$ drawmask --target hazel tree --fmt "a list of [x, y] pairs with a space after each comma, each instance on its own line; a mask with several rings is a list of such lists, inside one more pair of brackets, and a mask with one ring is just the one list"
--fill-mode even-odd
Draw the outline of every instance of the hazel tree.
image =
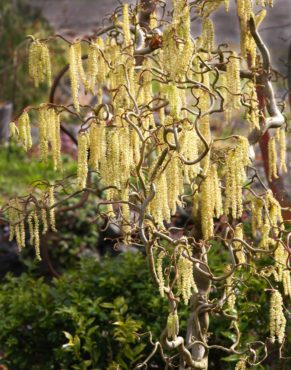
[[[169, 316], [164, 318], [165, 328], [153, 346], [153, 351], [136, 368], [146, 368], [155, 353], [159, 352], [165, 363], [165, 368], [207, 369], [209, 352], [215, 349], [225, 354], [237, 356], [236, 370], [259, 365], [268, 355], [269, 342], [276, 343], [283, 359], [285, 347], [286, 305], [291, 296], [289, 234], [284, 225], [281, 205], [259, 173], [254, 160], [254, 149], [261, 137], [268, 132], [270, 139], [268, 147], [269, 169], [268, 176], [270, 183], [286, 170], [286, 121], [276, 100], [271, 80], [272, 72], [269, 52], [257, 30], [273, 0], [236, 0], [241, 36], [240, 51], [230, 50], [226, 44], [216, 45], [212, 15], [223, 5], [228, 12], [229, 0], [172, 0], [172, 9], [168, 12], [164, 1], [154, 1], [148, 24], [140, 26], [141, 5], [122, 5], [117, 8], [106, 26], [89, 37], [70, 41], [58, 34], [41, 40], [29, 35], [29, 74], [37, 87], [44, 83], [51, 86], [49, 101], [37, 106], [26, 107], [11, 123], [11, 133], [27, 151], [32, 147], [30, 116], [31, 111], [36, 111], [41, 161], [46, 162], [50, 157], [57, 172], [62, 170], [60, 131], [68, 134], [78, 145], [77, 173], [75, 178], [62, 179], [52, 184], [47, 181], [39, 182], [27, 196], [12, 199], [2, 208], [3, 218], [10, 224], [10, 240], [15, 238], [20, 251], [24, 248], [27, 232], [37, 258], [41, 258], [40, 233], [46, 234], [49, 229], [57, 231], [55, 212], [68, 198], [86, 195], [84, 201], [96, 202], [96, 216], [104, 221], [105, 227], [113, 224], [120, 229], [116, 244], [136, 245], [145, 251], [150, 272], [157, 291], [169, 304]], [[247, 340], [241, 324], [240, 290], [250, 275], [263, 282], [269, 301], [269, 337]], [[51, 84], [50, 43], [60, 37], [67, 46], [68, 63]], [[232, 330], [234, 339], [229, 347], [209, 343], [209, 323], [215, 315]], [[70, 75], [72, 104], [64, 105], [55, 103], [55, 92], [61, 79], [66, 73]], [[227, 253], [227, 260], [222, 260], [225, 269], [216, 275], [208, 263], [215, 253], [218, 260], [223, 252]], [[80, 122], [78, 137], [74, 138], [63, 122], [64, 116], [72, 116]], [[186, 305], [189, 313], [186, 333], [179, 330], [179, 308]], [[79, 94], [83, 91], [97, 97], [97, 105], [83, 104]], [[219, 120], [219, 127], [230, 126], [235, 119], [240, 121], [227, 137], [223, 129], [217, 130], [213, 122]], [[202, 22], [201, 34], [195, 38], [191, 33], [191, 22]], [[178, 214], [187, 214], [187, 220], [181, 228], [175, 221]]]

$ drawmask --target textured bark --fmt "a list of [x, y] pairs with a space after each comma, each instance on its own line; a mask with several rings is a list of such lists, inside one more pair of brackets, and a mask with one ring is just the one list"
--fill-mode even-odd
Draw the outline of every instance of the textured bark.
[[0, 106], [0, 144], [7, 143], [9, 138], [9, 124], [12, 118], [12, 103], [10, 102], [6, 102], [1, 105]]

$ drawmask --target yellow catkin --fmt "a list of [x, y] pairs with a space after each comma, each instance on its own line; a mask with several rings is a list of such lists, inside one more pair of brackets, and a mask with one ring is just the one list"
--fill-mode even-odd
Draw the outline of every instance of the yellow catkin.
[[29, 63], [28, 61], [29, 69], [29, 75], [34, 81], [36, 88], [41, 83], [46, 80], [49, 86], [51, 83], [51, 65], [50, 61], [49, 50], [46, 44], [37, 40], [31, 42], [29, 49]]
[[246, 117], [247, 120], [249, 125], [249, 132], [250, 132], [256, 128], [259, 129], [260, 127], [260, 121], [259, 123], [260, 114], [258, 100], [255, 84], [254, 83], [250, 81], [248, 84], [249, 96], [247, 97], [250, 107], [247, 112]]
[[290, 271], [288, 270], [284, 270], [283, 273], [282, 280], [283, 284], [284, 294], [290, 298], [291, 300], [291, 282]]
[[96, 41], [92, 41], [89, 46], [88, 53], [88, 68], [86, 84], [87, 87], [92, 94], [94, 94], [95, 86], [97, 78], [98, 70], [98, 58], [99, 54], [98, 45]]
[[25, 151], [29, 150], [32, 146], [32, 142], [30, 126], [30, 121], [28, 113], [24, 111], [18, 119], [19, 141], [20, 139], [21, 144], [22, 144]]
[[[243, 264], [246, 263], [246, 260], [244, 252], [242, 243], [238, 242], [234, 242], [233, 245], [235, 249], [235, 254], [237, 258], [239, 264]], [[243, 240], [243, 226], [244, 225], [240, 224], [236, 226], [234, 233], [234, 238], [240, 239]]]
[[22, 206], [20, 204], [19, 200], [16, 198], [9, 201], [8, 217], [9, 221], [10, 228], [9, 233], [9, 241], [13, 241], [14, 236], [19, 250], [20, 252], [25, 246], [25, 233], [24, 218]]
[[172, 312], [168, 315], [167, 323], [167, 327], [168, 337], [173, 339], [177, 339], [176, 338], [179, 332], [179, 319], [176, 311]]
[[88, 147], [89, 141], [88, 134], [83, 132], [80, 132], [78, 136], [78, 157], [77, 178], [77, 187], [80, 191], [86, 187], [88, 170], [88, 162], [87, 164], [88, 156]]
[[201, 217], [202, 231], [204, 239], [209, 239], [213, 234], [213, 230], [214, 222], [213, 224], [214, 210], [214, 200], [212, 192], [213, 190], [213, 180], [210, 173], [208, 173], [206, 178], [201, 182], [200, 189], [200, 201]]
[[284, 315], [283, 308], [283, 300], [281, 295], [279, 291], [277, 290], [273, 290], [271, 294], [270, 307], [270, 334], [271, 340], [273, 343], [277, 339], [279, 343], [282, 343], [285, 335], [286, 319]]
[[190, 11], [189, 4], [184, 1], [175, 1], [173, 4], [173, 17], [172, 24], [165, 28], [163, 35], [163, 65], [167, 72], [173, 80], [179, 80], [187, 71], [191, 60], [194, 48], [190, 32]]
[[162, 250], [158, 255], [157, 259], [156, 268], [157, 275], [159, 286], [159, 290], [161, 297], [164, 297], [164, 291], [165, 285], [163, 273], [163, 259], [165, 255], [165, 254]]
[[170, 156], [170, 160], [166, 169], [167, 192], [168, 194], [168, 204], [171, 214], [175, 214], [177, 206], [181, 205], [179, 197], [183, 192], [183, 181], [181, 161], [177, 155]]
[[230, 150], [227, 158], [225, 172], [226, 170], [225, 189], [225, 212], [228, 216], [231, 208], [231, 213], [233, 218], [238, 218], [242, 216], [243, 207], [242, 206], [242, 187], [244, 182], [246, 178], [245, 167], [250, 163], [249, 156], [249, 146], [248, 139], [244, 137], [239, 137], [237, 144], [234, 150]]
[[49, 211], [49, 215], [50, 227], [52, 231], [57, 232], [56, 226], [55, 215], [55, 210], [54, 206], [55, 206], [54, 190], [54, 186], [53, 185], [49, 187], [48, 192], [48, 197]]
[[47, 115], [47, 139], [49, 140], [50, 144], [50, 149], [52, 156], [54, 169], [56, 170], [61, 164], [61, 149], [60, 128], [60, 116], [56, 110], [52, 108], [48, 110]]
[[277, 179], [278, 178], [277, 169], [277, 156], [275, 139], [276, 138], [272, 137], [269, 139], [268, 146], [268, 171], [269, 169], [268, 177], [269, 181], [271, 181], [274, 179], [272, 178]]
[[33, 214], [33, 218], [34, 228], [33, 232], [34, 234], [33, 238], [35, 251], [35, 255], [37, 260], [41, 260], [40, 251], [40, 244], [39, 227], [39, 222], [38, 215], [36, 211], [34, 211]]
[[214, 48], [214, 26], [212, 21], [208, 18], [204, 18], [202, 22], [202, 28], [201, 43], [201, 47], [207, 51], [209, 52], [213, 50]]
[[[183, 130], [181, 134], [180, 145], [181, 143], [181, 153], [186, 160], [195, 160], [198, 156], [198, 138], [195, 130], [193, 124], [188, 122], [183, 123]], [[184, 165], [184, 173], [185, 183], [189, 183], [195, 179], [199, 171], [199, 163], [192, 165]]]
[[246, 370], [246, 358], [242, 357], [244, 358], [242, 358], [236, 363], [235, 370]]
[[74, 107], [77, 112], [79, 112], [80, 108], [79, 103], [79, 98], [78, 98], [80, 83], [79, 83], [78, 62], [78, 54], [76, 48], [76, 44], [72, 44], [69, 48], [69, 72], [71, 84], [71, 90]]
[[39, 112], [38, 122], [39, 134], [40, 154], [41, 159], [45, 162], [47, 161], [48, 153], [48, 134], [49, 114], [47, 109], [44, 105], [40, 107]]
[[48, 230], [48, 224], [47, 215], [46, 204], [45, 193], [43, 193], [41, 199], [42, 206], [41, 211], [41, 220], [43, 228], [42, 233], [42, 234], [46, 234], [46, 233]]
[[212, 192], [214, 202], [213, 205], [213, 209], [214, 215], [217, 219], [218, 218], [223, 214], [222, 195], [221, 196], [220, 180], [218, 176], [217, 168], [216, 164], [213, 164], [210, 168], [210, 176], [213, 180], [211, 194]]
[[227, 65], [226, 76], [227, 82], [228, 96], [227, 100], [229, 104], [229, 107], [233, 109], [239, 109], [241, 105], [240, 98], [241, 91], [240, 72], [240, 61], [236, 53], [234, 51], [231, 57], [230, 55], [230, 57]]
[[[231, 275], [227, 277], [226, 280], [225, 292], [227, 305], [229, 310], [232, 311], [235, 309], [236, 297], [233, 287], [233, 275]], [[227, 273], [229, 273], [231, 270], [231, 266], [229, 265], [227, 265], [225, 271]]]
[[167, 177], [164, 171], [155, 177], [154, 183], [156, 187], [156, 193], [152, 201], [150, 202], [149, 209], [155, 221], [159, 226], [163, 228], [163, 221], [170, 221], [171, 211], [170, 213], [170, 208], [168, 200], [168, 194], [167, 187], [168, 189], [167, 181]]
[[177, 266], [178, 273], [177, 284], [177, 294], [181, 296], [185, 304], [187, 305], [192, 294], [192, 292], [198, 293], [198, 289], [194, 280], [193, 271], [193, 263], [186, 257], [184, 257], [182, 253], [186, 255], [191, 255], [189, 245], [185, 248], [181, 248], [181, 254], [180, 254]]
[[286, 141], [285, 132], [284, 128], [281, 128], [279, 134], [279, 152], [280, 156], [279, 165], [279, 170], [285, 172], [287, 172], [286, 159]]
[[262, 213], [264, 202], [260, 199], [255, 198], [251, 200], [251, 215], [252, 213], [251, 221], [251, 225], [252, 233], [253, 237], [256, 237], [257, 233], [257, 231], [261, 228], [263, 224], [263, 220]]
[[124, 4], [122, 8], [123, 22], [122, 29], [123, 27], [123, 41], [125, 46], [129, 46], [131, 43], [130, 27], [129, 12], [129, 8], [128, 4]]
[[89, 164], [94, 170], [98, 170], [99, 166], [99, 163], [100, 159], [98, 155], [98, 147], [99, 131], [98, 127], [99, 127], [98, 123], [93, 121], [91, 124], [89, 132], [89, 141], [90, 151]]
[[30, 212], [27, 218], [27, 223], [28, 223], [30, 239], [29, 241], [30, 245], [33, 245], [34, 241], [34, 227], [33, 222], [34, 212]]

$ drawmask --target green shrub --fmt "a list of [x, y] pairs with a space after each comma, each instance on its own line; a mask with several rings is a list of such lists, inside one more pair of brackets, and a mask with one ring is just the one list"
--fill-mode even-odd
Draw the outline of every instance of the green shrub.
[[[153, 288], [147, 270], [147, 264], [144, 257], [139, 253], [135, 255], [125, 254], [113, 259], [104, 259], [102, 263], [92, 260], [82, 260], [78, 269], [64, 274], [61, 278], [47, 284], [42, 278], [36, 279], [24, 274], [16, 278], [8, 275], [6, 281], [0, 288], [0, 348], [4, 354], [2, 362], [12, 370], [28, 369], [32, 370], [61, 369], [116, 369], [118, 364], [124, 369], [129, 369], [152, 348], [146, 335], [140, 340], [137, 334], [151, 330], [157, 334], [166, 323], [159, 319], [167, 316], [167, 309], [162, 303], [161, 299], [152, 294]], [[141, 318], [147, 321], [142, 323]]]

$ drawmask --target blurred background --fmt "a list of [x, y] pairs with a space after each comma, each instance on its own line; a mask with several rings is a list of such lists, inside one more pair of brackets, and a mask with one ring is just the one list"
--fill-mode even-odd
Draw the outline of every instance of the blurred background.
[[[130, 369], [152, 349], [148, 334], [137, 338], [135, 332], [147, 333], [150, 329], [155, 339], [164, 327], [167, 308], [158, 295], [154, 294], [143, 255], [134, 247], [116, 250], [110, 239], [116, 234], [114, 229], [102, 230], [102, 224], [96, 220], [95, 202], [83, 202], [81, 197], [68, 201], [66, 216], [57, 215], [58, 233], [49, 232], [42, 240], [42, 263], [34, 262], [34, 252], [29, 248], [19, 255], [15, 244], [8, 241], [9, 230], [4, 222], [0, 222], [0, 361], [4, 369], [26, 370], [67, 369]], [[24, 38], [30, 34], [40, 38], [59, 32], [70, 39], [89, 35], [100, 28], [121, 2], [110, 0], [0, 0], [0, 208], [10, 197], [25, 195], [33, 182], [45, 178], [52, 182], [75, 172], [76, 145], [67, 135], [63, 135], [62, 141], [64, 169], [62, 174], [54, 172], [52, 164], [45, 165], [38, 160], [37, 130], [33, 131], [34, 147], [27, 155], [14, 143], [9, 141], [9, 123], [26, 105], [36, 105], [47, 101], [48, 91], [46, 87], [35, 89], [27, 74], [27, 59], [28, 41]], [[291, 83], [291, 0], [274, 0], [274, 8], [270, 10], [259, 30], [270, 51], [274, 75], [277, 97], [286, 107], [286, 116], [289, 120], [290, 104], [288, 93]], [[229, 14], [222, 9], [215, 14], [216, 43], [228, 43], [230, 47], [239, 49], [239, 33], [234, 1], [230, 0]], [[66, 64], [66, 47], [61, 41], [56, 41], [51, 49], [54, 74]], [[232, 369], [237, 358], [228, 355], [221, 359], [221, 354], [212, 351], [210, 369]], [[214, 320], [211, 324], [214, 342], [218, 333], [224, 337], [227, 344], [231, 341], [232, 332]], [[56, 101], [68, 102], [70, 93], [69, 82], [66, 76], [56, 92]], [[267, 335], [265, 321], [261, 320], [255, 327], [249, 326], [249, 337], [254, 338], [257, 334]], [[260, 369], [284, 369], [273, 354]], [[258, 306], [265, 305], [264, 291], [253, 306], [247, 308], [247, 315], [256, 315]], [[284, 197], [290, 200], [291, 194], [290, 174], [281, 180], [284, 184]], [[219, 259], [213, 255], [212, 261], [214, 272], [223, 267], [223, 253]], [[74, 136], [79, 128], [75, 121], [63, 122]], [[159, 369], [162, 365], [158, 356], [154, 356], [151, 368]], [[193, 21], [193, 36], [199, 35], [201, 24]], [[256, 291], [263, 289], [254, 282], [255, 288], [250, 288], [249, 299], [256, 295]], [[258, 151], [256, 158], [264, 178], [263, 161]], [[288, 166], [290, 169], [290, 134], [288, 140]], [[217, 121], [215, 129], [222, 131], [221, 121]], [[182, 330], [185, 325], [186, 311], [182, 315]]]

